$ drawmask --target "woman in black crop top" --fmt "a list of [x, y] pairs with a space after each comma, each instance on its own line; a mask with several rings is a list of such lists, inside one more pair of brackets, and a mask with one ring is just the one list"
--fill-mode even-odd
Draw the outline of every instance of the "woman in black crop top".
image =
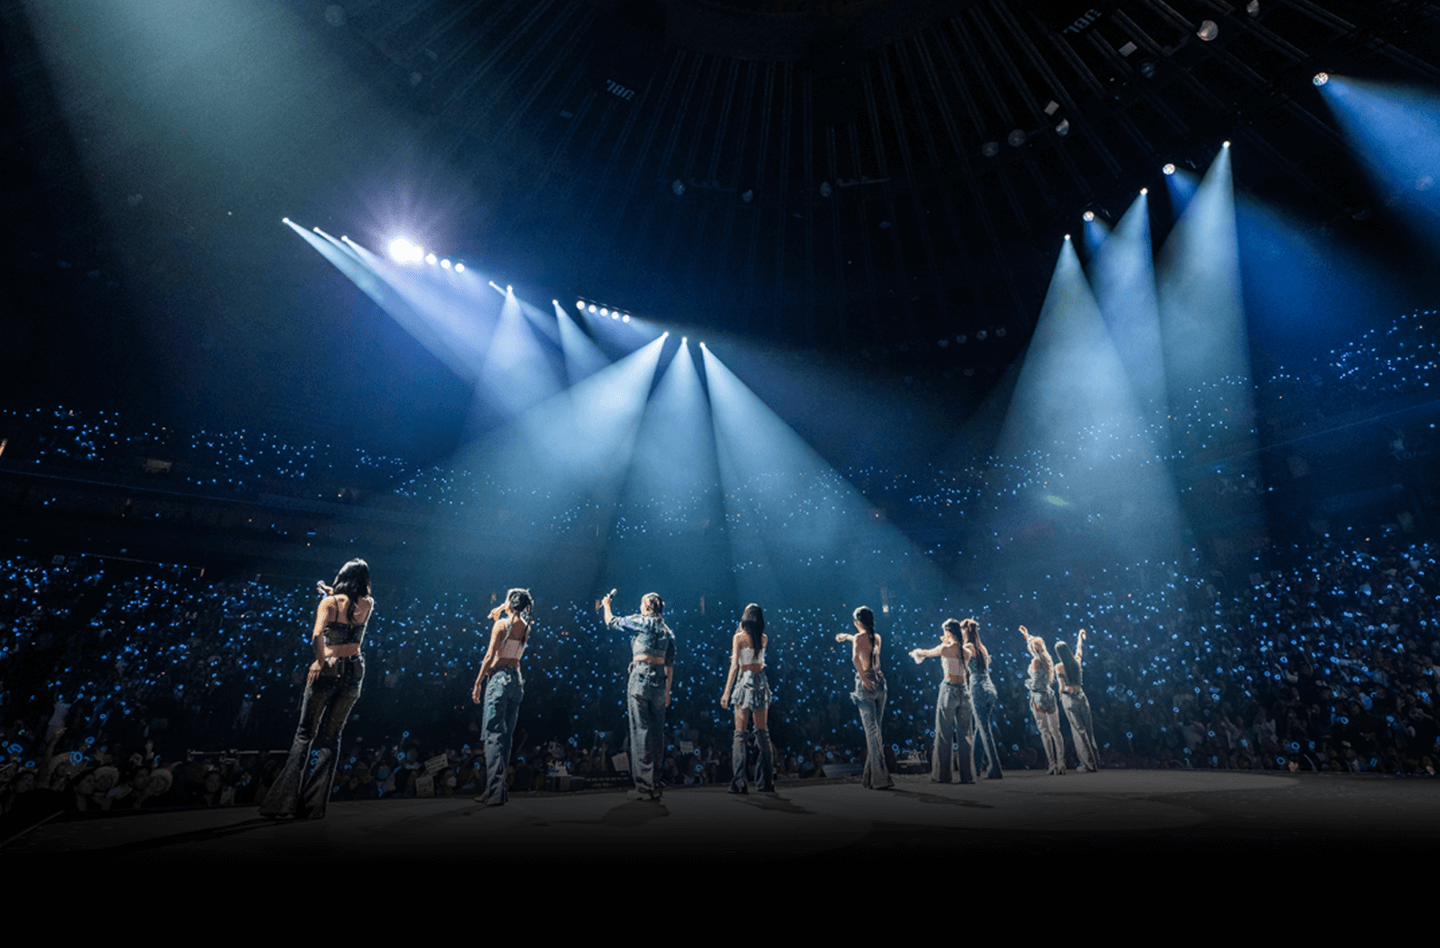
[[299, 721], [287, 762], [258, 809], [262, 816], [313, 819], [324, 817], [341, 748], [341, 732], [360, 693], [365, 668], [360, 646], [375, 603], [370, 596], [370, 573], [365, 560], [355, 559], [343, 565], [332, 586], [316, 584], [325, 595], [318, 607], [312, 634], [315, 656], [308, 672]]

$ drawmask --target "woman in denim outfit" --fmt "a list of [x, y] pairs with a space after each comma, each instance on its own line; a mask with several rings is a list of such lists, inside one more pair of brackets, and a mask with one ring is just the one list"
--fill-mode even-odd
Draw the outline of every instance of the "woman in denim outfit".
[[629, 671], [627, 692], [630, 732], [630, 767], [635, 783], [631, 796], [639, 799], [659, 801], [663, 790], [658, 775], [663, 762], [665, 708], [669, 706], [674, 662], [674, 636], [661, 617], [665, 603], [657, 593], [651, 592], [642, 597], [640, 614], [621, 617], [613, 616], [610, 594], [602, 600], [605, 622], [610, 629], [631, 634], [632, 660]]
[[1026, 628], [1021, 625], [1020, 630], [1025, 637], [1032, 659], [1026, 684], [1029, 691], [1032, 711], [1039, 729], [1049, 764], [1048, 774], [1061, 775], [1066, 774], [1063, 736], [1060, 731], [1058, 709], [1054, 688], [1055, 677], [1054, 664], [1043, 640], [1037, 636], [1031, 636]]
[[318, 607], [312, 634], [315, 658], [309, 669], [297, 729], [286, 764], [259, 807], [260, 815], [271, 818], [319, 819], [325, 815], [340, 751], [342, 730], [360, 694], [366, 665], [360, 648], [375, 602], [370, 596], [370, 574], [367, 562], [354, 558], [342, 567], [332, 585], [316, 584], [324, 596]]
[[995, 690], [995, 682], [990, 680], [990, 651], [980, 639], [980, 624], [973, 619], [967, 619], [960, 623], [960, 633], [965, 642], [965, 675], [970, 681], [970, 700], [975, 708], [975, 733], [979, 735], [981, 746], [985, 748], [985, 756], [990, 759], [990, 768], [986, 776], [993, 780], [998, 780], [1005, 775], [1000, 772], [1000, 741], [995, 735], [995, 712], [1000, 706], [1000, 696]]
[[852, 645], [852, 663], [856, 671], [855, 690], [849, 695], [858, 708], [866, 738], [867, 755], [862, 777], [862, 786], [877, 790], [890, 789], [894, 785], [886, 767], [881, 727], [886, 699], [886, 683], [880, 668], [881, 639], [874, 630], [874, 615], [870, 607], [862, 606], [854, 611], [853, 617], [856, 633], [838, 633], [835, 641], [849, 641]]
[[1082, 628], [1078, 633], [1074, 653], [1064, 641], [1056, 641], [1056, 655], [1058, 662], [1056, 671], [1061, 703], [1070, 726], [1075, 747], [1083, 771], [1098, 772], [1098, 750], [1093, 735], [1093, 722], [1088, 700], [1083, 690], [1082, 661], [1085, 633]]
[[760, 792], [773, 792], [773, 765], [767, 722], [771, 694], [764, 672], [766, 647], [768, 643], [762, 609], [753, 602], [745, 608], [738, 628], [732, 639], [731, 661], [726, 685], [720, 701], [722, 708], [729, 708], [733, 687], [735, 729], [732, 740], [732, 780], [730, 792], [742, 794], [747, 792], [746, 767], [746, 736], [750, 717], [754, 719], [758, 756], [755, 784]]
[[505, 604], [490, 611], [488, 618], [493, 622], [490, 640], [472, 691], [472, 700], [477, 704], [483, 703], [483, 731], [486, 768], [486, 781], [482, 795], [475, 797], [476, 801], [492, 806], [502, 805], [508, 801], [507, 770], [519, 708], [523, 700], [524, 684], [520, 664], [532, 625], [533, 601], [528, 590], [516, 588], [507, 591]]
[[909, 654], [918, 665], [928, 658], [940, 658], [944, 667], [944, 676], [938, 691], [935, 721], [935, 737], [932, 752], [932, 782], [952, 783], [952, 758], [957, 756], [954, 748], [958, 743], [958, 776], [961, 784], [973, 784], [973, 709], [967, 679], [961, 635], [961, 623], [951, 617], [942, 624], [942, 642], [931, 649], [912, 649]]

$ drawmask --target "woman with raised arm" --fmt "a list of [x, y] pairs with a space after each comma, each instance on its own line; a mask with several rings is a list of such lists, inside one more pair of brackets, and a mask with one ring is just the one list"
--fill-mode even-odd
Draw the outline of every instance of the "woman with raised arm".
[[859, 712], [866, 739], [867, 755], [861, 782], [867, 788], [880, 790], [893, 788], [893, 781], [886, 767], [881, 727], [886, 699], [886, 683], [880, 668], [881, 639], [875, 631], [873, 610], [866, 606], [860, 606], [852, 613], [856, 633], [838, 633], [836, 642], [849, 641], [852, 645], [852, 663], [856, 672], [855, 689], [850, 696]]
[[670, 702], [670, 691], [673, 679], [675, 637], [662, 618], [664, 603], [658, 593], [651, 592], [642, 597], [640, 613], [622, 617], [614, 616], [611, 606], [613, 592], [602, 600], [605, 624], [611, 629], [631, 634], [632, 661], [629, 667], [627, 698], [630, 733], [630, 770], [636, 786], [630, 795], [637, 799], [660, 801], [663, 789], [660, 779], [664, 758], [664, 717]]
[[944, 674], [937, 697], [931, 780], [938, 783], [952, 783], [952, 757], [958, 756], [958, 777], [961, 784], [973, 784], [973, 707], [967, 681], [960, 622], [952, 618], [942, 622], [942, 642], [929, 649], [912, 649], [909, 654], [918, 665], [928, 658], [942, 659]]
[[515, 587], [507, 592], [505, 603], [491, 611], [487, 617], [493, 622], [488, 646], [472, 691], [472, 700], [477, 704], [483, 703], [483, 725], [486, 778], [483, 793], [475, 800], [490, 806], [504, 805], [508, 799], [506, 776], [519, 709], [524, 693], [524, 683], [520, 664], [533, 624], [533, 600], [528, 590]]
[[316, 583], [324, 596], [318, 607], [312, 633], [315, 657], [309, 669], [297, 728], [287, 762], [258, 809], [261, 815], [272, 818], [318, 819], [325, 815], [340, 751], [343, 727], [361, 692], [365, 666], [361, 648], [366, 627], [374, 609], [368, 564], [359, 558], [345, 563], [331, 586]]
[[1088, 700], [1083, 690], [1082, 667], [1085, 630], [1081, 629], [1077, 636], [1074, 654], [1065, 642], [1057, 641], [1055, 650], [1058, 663], [1056, 670], [1060, 699], [1071, 728], [1076, 751], [1081, 763], [1082, 771], [1097, 772], [1099, 756], [1093, 733], [1092, 715]]
[[1025, 638], [1032, 659], [1026, 684], [1030, 697], [1030, 704], [1038, 726], [1049, 764], [1047, 773], [1061, 775], [1066, 774], [1063, 737], [1060, 730], [1058, 708], [1055, 696], [1054, 684], [1055, 680], [1054, 665], [1044, 642], [1040, 637], [1030, 635], [1025, 627], [1021, 625], [1020, 630]]
[[961, 624], [967, 675], [974, 712], [975, 729], [988, 760], [987, 778], [999, 780], [1003, 776], [998, 757], [998, 739], [996, 735], [995, 715], [998, 709], [998, 694], [990, 675], [990, 659], [988, 651], [980, 640], [978, 620], [967, 618]]
[[746, 753], [746, 736], [750, 719], [754, 720], [758, 755], [757, 770], [754, 781], [757, 791], [773, 792], [773, 765], [767, 722], [771, 694], [764, 672], [766, 647], [768, 643], [762, 609], [753, 602], [745, 607], [739, 626], [732, 639], [732, 652], [727, 682], [720, 701], [722, 708], [729, 708], [733, 698], [735, 727], [732, 740], [732, 779], [730, 793], [747, 794]]

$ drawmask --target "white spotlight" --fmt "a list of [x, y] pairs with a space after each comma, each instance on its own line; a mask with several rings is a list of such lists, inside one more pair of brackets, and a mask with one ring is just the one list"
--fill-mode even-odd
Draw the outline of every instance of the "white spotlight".
[[[1071, 235], [1067, 233], [1063, 236], [1065, 241], [1071, 241]], [[977, 333], [977, 339], [984, 339], [984, 334], [982, 330], [980, 333]]]
[[450, 269], [452, 265], [450, 259], [441, 259], [441, 266], [446, 269]]
[[1176, 166], [1172, 163], [1166, 163], [1162, 168], [1163, 173], [1166, 175], [1173, 175], [1176, 171]]
[[624, 314], [621, 318], [622, 322], [629, 323], [632, 317], [628, 314]]
[[588, 312], [593, 314], [597, 312], [597, 307], [593, 304], [589, 304], [587, 308]]
[[609, 316], [609, 311], [607, 307], [601, 307], [599, 311], [599, 315], [604, 316]]
[[436, 265], [438, 259], [436, 255], [432, 252], [425, 255], [424, 259], [428, 264], [432, 265]]
[[576, 306], [577, 310], [583, 312], [585, 308], [585, 304], [583, 301], [577, 300]]
[[1219, 29], [1218, 24], [1211, 20], [1204, 20], [1196, 34], [1202, 41], [1209, 42], [1218, 37]]
[[1325, 85], [1329, 80], [1329, 75], [1325, 72], [1321, 71], [1321, 72], [1316, 73], [1312, 80], [1313, 84], [1318, 87]]
[[610, 312], [610, 318], [617, 320], [619, 319], [619, 312]]
[[1223, 147], [1228, 149], [1231, 145], [1231, 142], [1227, 140], [1222, 143]]
[[1141, 188], [1139, 193], [1142, 195], [1148, 195], [1148, 188]]
[[393, 239], [388, 248], [392, 259], [401, 263], [407, 263], [418, 260], [423, 252], [421, 248], [413, 244], [404, 236]]
[[1091, 222], [1095, 220], [1095, 213], [1091, 210], [1086, 210], [1083, 215], [1083, 219], [1087, 222]]
[[282, 223], [284, 223], [289, 224], [290, 222], [288, 217], [283, 217], [282, 219]]
[[458, 272], [464, 272], [465, 270], [463, 263], [455, 263], [455, 270], [458, 274]]
[[1246, 6], [1246, 10], [1249, 15], [1253, 17], [1258, 17], [1260, 10], [1260, 4], [1259, 0], [1251, 0]]

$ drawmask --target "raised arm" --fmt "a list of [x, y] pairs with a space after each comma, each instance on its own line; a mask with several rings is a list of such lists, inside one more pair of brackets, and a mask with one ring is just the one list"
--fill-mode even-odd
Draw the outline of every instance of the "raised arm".
[[1083, 652], [1086, 632], [1083, 628], [1078, 631], [1076, 642], [1075, 655], [1077, 663], [1083, 663]]
[[943, 643], [929, 649], [914, 648], [908, 653], [917, 664], [922, 663], [924, 659], [940, 657], [944, 646]]
[[607, 626], [613, 621], [614, 617], [611, 604], [611, 595], [607, 594], [602, 600], [603, 613], [604, 621]]

